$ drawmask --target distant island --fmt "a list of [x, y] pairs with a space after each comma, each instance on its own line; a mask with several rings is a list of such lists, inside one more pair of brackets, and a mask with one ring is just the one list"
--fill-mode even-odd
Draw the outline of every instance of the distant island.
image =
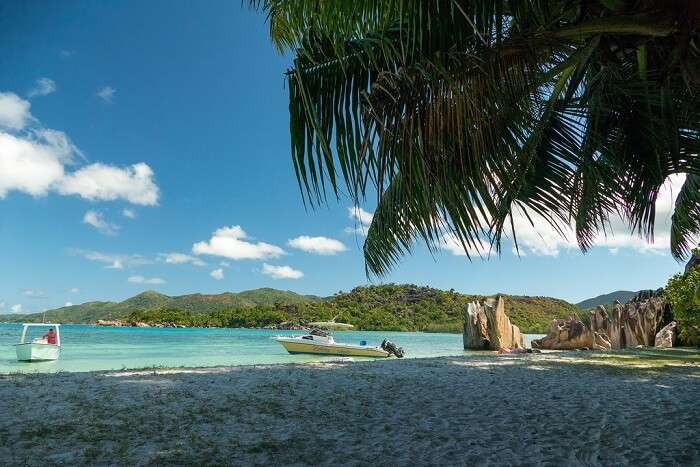
[[[0, 316], [0, 320], [7, 322], [39, 322], [43, 320], [62, 323], [95, 323], [99, 320], [111, 320], [152, 325], [172, 325], [192, 327], [228, 327], [277, 328], [292, 327], [318, 321], [334, 321], [351, 324], [358, 330], [461, 332], [463, 324], [463, 310], [467, 303], [485, 297], [407, 284], [388, 284], [384, 285], [357, 287], [348, 292], [339, 292], [330, 297], [321, 297], [268, 288], [233, 293], [229, 292], [214, 295], [196, 294], [169, 296], [149, 290], [121, 302], [96, 301], [49, 310], [44, 313]], [[574, 305], [557, 298], [504, 295], [507, 313], [513, 323], [526, 333], [544, 333], [552, 319], [571, 316], [581, 311]]]
[[587, 310], [599, 306], [599, 305], [608, 306], [612, 305], [615, 301], [619, 301], [621, 303], [625, 303], [638, 293], [638, 291], [629, 291], [619, 290], [610, 293], [601, 295], [578, 302], [576, 306], [583, 310]]

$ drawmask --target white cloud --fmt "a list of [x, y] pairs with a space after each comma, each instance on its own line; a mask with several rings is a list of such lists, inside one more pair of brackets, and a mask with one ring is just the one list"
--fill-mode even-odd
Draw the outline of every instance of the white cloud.
[[110, 86], [106, 86], [98, 90], [98, 91], [96, 95], [104, 101], [110, 103], [112, 103], [115, 95], [116, 94], [116, 90]]
[[345, 233], [353, 235], [366, 236], [367, 236], [368, 230], [368, 226], [363, 225], [359, 225], [355, 227], [345, 227], [344, 230]]
[[124, 168], [98, 163], [93, 163], [63, 177], [58, 186], [59, 193], [69, 195], [77, 195], [90, 200], [112, 200], [123, 199], [137, 205], [156, 205], [159, 197], [159, 187], [153, 182], [153, 170], [145, 163], [138, 163]]
[[74, 52], [70, 50], [65, 49], [61, 49], [59, 52], [59, 55], [63, 58], [69, 58], [73, 56], [74, 54]]
[[355, 226], [351, 227], [347, 227], [343, 230], [347, 233], [356, 235], [366, 236], [373, 217], [373, 213], [368, 212], [361, 208], [361, 207], [348, 207], [349, 218], [355, 220]]
[[262, 269], [262, 273], [270, 276], [276, 279], [298, 279], [304, 276], [303, 272], [299, 270], [294, 269], [289, 266], [275, 266], [264, 263]]
[[360, 207], [349, 207], [348, 210], [350, 219], [354, 219], [365, 225], [371, 224], [373, 217], [373, 213], [368, 212]]
[[74, 287], [69, 290], [72, 293], [77, 293], [79, 292], [79, 288]]
[[134, 210], [128, 208], [124, 208], [122, 211], [122, 215], [130, 219], [134, 219], [136, 218], [136, 214]]
[[11, 130], [22, 130], [33, 118], [30, 112], [30, 103], [11, 92], [4, 93], [0, 91], [0, 128], [5, 128]]
[[285, 254], [284, 250], [278, 246], [262, 242], [255, 242], [245, 241], [248, 237], [246, 233], [240, 226], [236, 225], [237, 226], [223, 227], [215, 231], [209, 241], [204, 241], [193, 244], [192, 252], [198, 255], [203, 254], [219, 256], [235, 260], [276, 258]]
[[[620, 218], [612, 218], [607, 234], [599, 234], [595, 240], [594, 247], [609, 249], [610, 255], [617, 255], [624, 249], [646, 254], [663, 254], [668, 251], [670, 243], [671, 216], [673, 212], [676, 197], [685, 179], [685, 175], [672, 175], [661, 188], [656, 204], [655, 233], [654, 242], [650, 243], [629, 229], [628, 225]], [[528, 211], [531, 222], [523, 211], [516, 209], [512, 214], [512, 220], [515, 230], [520, 256], [543, 256], [556, 257], [563, 251], [579, 251], [573, 225], [563, 228], [564, 237], [538, 214]], [[465, 256], [464, 249], [453, 234], [445, 234], [439, 246], [455, 255]], [[470, 256], [488, 257], [490, 244], [482, 241], [480, 244], [469, 248]], [[515, 256], [519, 253], [512, 244], [512, 251]], [[505, 223], [510, 226], [510, 218]]]
[[10, 309], [11, 311], [11, 313], [17, 314], [22, 313], [23, 309], [23, 308], [22, 304], [14, 304], [16, 305], [12, 305]]
[[67, 301], [66, 303], [65, 301], [64, 307], [68, 307], [73, 306], [73, 303], [69, 301]]
[[93, 163], [82, 167], [72, 172], [66, 172], [66, 166], [74, 163], [77, 158], [84, 159], [83, 155], [64, 132], [39, 127], [25, 128], [31, 122], [36, 122], [29, 112], [30, 103], [12, 93], [0, 93], [0, 199], [5, 198], [10, 191], [20, 191], [35, 197], [44, 196], [51, 192], [57, 192], [64, 195], [77, 195], [90, 200], [112, 200], [123, 199], [133, 204], [146, 205], [156, 205], [159, 197], [159, 187], [155, 184], [153, 170], [146, 163], [138, 163], [124, 168], [100, 163]]
[[220, 266], [225, 267], [227, 268], [231, 266], [229, 262], [225, 261], [221, 261], [219, 264]]
[[347, 247], [341, 242], [337, 240], [321, 236], [314, 237], [306, 236], [300, 236], [288, 241], [288, 246], [304, 251], [320, 255], [334, 255], [340, 252], [346, 251]]
[[[462, 244], [459, 240], [456, 235], [449, 233], [443, 235], [438, 245], [440, 248], [445, 250], [456, 256], [467, 256]], [[476, 245], [468, 245], [467, 250], [471, 258], [481, 257], [481, 258], [486, 259], [489, 255], [489, 249], [490, 247], [488, 243], [479, 239]]]
[[75, 162], [76, 156], [81, 159], [85, 159], [83, 153], [72, 142], [65, 133], [57, 130], [42, 128], [34, 128], [29, 132], [38, 141], [49, 147], [55, 155], [58, 160], [65, 164], [71, 164]]
[[[530, 222], [525, 214], [519, 210], [513, 210], [512, 219], [516, 234], [516, 238], [521, 255], [547, 256], [556, 257], [563, 250], [574, 250], [578, 248], [572, 229], [566, 230], [566, 237], [563, 237], [540, 216], [532, 212], [528, 213], [535, 227]], [[510, 225], [510, 221], [506, 220], [506, 225]]]
[[[607, 236], [602, 233], [598, 235], [594, 243], [595, 247], [607, 248], [612, 255], [617, 255], [623, 249], [627, 249], [641, 253], [663, 254], [668, 251], [670, 243], [671, 216], [674, 210], [675, 200], [681, 187], [685, 180], [685, 175], [671, 175], [660, 190], [656, 204], [655, 231], [654, 242], [650, 243], [635, 233], [631, 232], [628, 225], [621, 218], [612, 218]], [[534, 228], [530, 223], [524, 213], [516, 211], [513, 216], [517, 239], [521, 252], [534, 255], [556, 257], [562, 251], [578, 249], [573, 226], [564, 229], [565, 237], [563, 237], [539, 216], [533, 213], [529, 213], [534, 223]]]
[[103, 214], [99, 212], [94, 210], [88, 210], [85, 214], [83, 218], [83, 223], [87, 224], [93, 227], [101, 233], [107, 235], [114, 235], [119, 230], [119, 226], [108, 222], [104, 219]]
[[155, 285], [160, 284], [164, 284], [165, 280], [157, 277], [149, 278], [139, 275], [129, 276], [128, 281], [129, 283], [142, 284], [150, 284]]
[[224, 273], [223, 269], [219, 268], [211, 271], [210, 274], [211, 277], [217, 280], [220, 280], [224, 278]]
[[29, 289], [25, 289], [22, 293], [25, 297], [32, 298], [37, 298], [42, 299], [40, 298], [45, 298], [45, 294], [43, 292], [35, 290]]
[[0, 131], [0, 198], [5, 198], [8, 192], [14, 190], [25, 192], [33, 196], [42, 196], [47, 194], [54, 184], [64, 176], [64, 160], [65, 154], [62, 148], [51, 142], [33, 137], [20, 138]]
[[197, 266], [204, 266], [207, 264], [199, 258], [187, 254], [175, 252], [169, 253], [160, 253], [158, 256], [159, 260], [163, 261], [170, 264], [183, 264], [190, 263]]
[[105, 268], [110, 269], [122, 269], [125, 267], [137, 266], [141, 265], [152, 264], [151, 260], [147, 259], [140, 255], [136, 254], [120, 254], [104, 253], [96, 251], [77, 249], [72, 249], [71, 253], [81, 256], [87, 260], [106, 264]]
[[29, 92], [28, 95], [29, 97], [40, 96], [45, 96], [52, 93], [56, 91], [56, 84], [53, 80], [43, 77], [36, 80], [35, 85]]

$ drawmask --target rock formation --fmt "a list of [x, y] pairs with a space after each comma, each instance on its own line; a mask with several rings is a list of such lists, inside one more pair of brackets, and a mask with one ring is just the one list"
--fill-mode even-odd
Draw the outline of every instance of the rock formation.
[[578, 349], [582, 348], [601, 349], [616, 349], [628, 347], [647, 346], [654, 346], [658, 328], [662, 323], [667, 321], [670, 313], [669, 307], [662, 296], [662, 289], [655, 291], [641, 291], [627, 303], [623, 305], [618, 302], [614, 304], [611, 317], [604, 307], [600, 306], [589, 312], [588, 324], [583, 323], [577, 316], [564, 320], [552, 320], [546, 337], [532, 341], [533, 348], [552, 349]]
[[184, 325], [180, 325], [170, 322], [166, 322], [150, 324], [145, 322], [132, 321], [112, 320], [101, 320], [101, 319], [94, 323], [98, 326], [125, 327], [147, 327], [170, 328], [184, 328]]
[[[581, 349], [586, 348], [600, 350], [606, 350], [611, 348], [610, 340], [605, 332], [600, 331], [599, 322], [595, 321], [591, 321], [591, 327], [585, 324], [577, 317], [575, 316], [568, 319], [556, 319], [551, 322], [546, 337], [532, 341], [532, 348], [563, 350], [572, 349]], [[592, 312], [592, 317], [600, 318], [602, 322], [609, 322], [605, 309], [601, 307]]]
[[488, 350], [490, 342], [486, 315], [484, 309], [484, 305], [476, 302], [470, 302], [465, 311], [465, 320], [463, 336], [464, 349], [479, 349]]
[[670, 348], [674, 346], [677, 332], [677, 321], [673, 321], [664, 327], [656, 334], [655, 339], [654, 346], [662, 348]]
[[507, 348], [524, 348], [523, 337], [518, 327], [512, 324], [505, 313], [505, 303], [500, 295], [496, 298], [490, 298], [481, 303], [473, 302], [469, 303], [465, 311], [465, 319], [463, 337], [464, 349], [485, 350], [497, 350]]

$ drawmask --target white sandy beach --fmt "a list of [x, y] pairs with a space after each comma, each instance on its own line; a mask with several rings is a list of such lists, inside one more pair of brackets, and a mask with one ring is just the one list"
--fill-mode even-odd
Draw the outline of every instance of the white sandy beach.
[[700, 366], [697, 360], [671, 361], [655, 358], [640, 368], [617, 366], [618, 358], [590, 361], [575, 352], [518, 356], [479, 356], [325, 364], [253, 366], [111, 372], [10, 375], [0, 376], [0, 461], [3, 465], [92, 464], [140, 465], [153, 464], [431, 465], [698, 465], [700, 461]]

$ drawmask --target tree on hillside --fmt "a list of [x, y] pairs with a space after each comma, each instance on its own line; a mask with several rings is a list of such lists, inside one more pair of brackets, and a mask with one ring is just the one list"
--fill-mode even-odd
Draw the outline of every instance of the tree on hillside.
[[700, 248], [693, 250], [693, 255], [684, 273], [677, 273], [669, 279], [664, 292], [664, 296], [672, 306], [674, 319], [678, 321], [681, 342], [685, 344], [700, 346], [700, 265], [698, 261], [700, 257]]
[[378, 205], [363, 248], [368, 272], [383, 275], [421, 238], [432, 250], [449, 235], [470, 255], [486, 246], [500, 253], [502, 235], [512, 235], [517, 244], [516, 214], [531, 224], [546, 222], [562, 234], [572, 226], [580, 248], [585, 252], [617, 215], [646, 240], [653, 240], [656, 198], [662, 185], [672, 173], [687, 175], [672, 218], [671, 253], [680, 260], [690, 252], [693, 237], [700, 233], [700, 159], [698, 155], [700, 120], [700, 3], [696, 0], [350, 0], [253, 0], [268, 16], [272, 40], [282, 50], [290, 50], [294, 57], [288, 76], [292, 157], [305, 202], [315, 205], [346, 190], [356, 203], [376, 194]]

